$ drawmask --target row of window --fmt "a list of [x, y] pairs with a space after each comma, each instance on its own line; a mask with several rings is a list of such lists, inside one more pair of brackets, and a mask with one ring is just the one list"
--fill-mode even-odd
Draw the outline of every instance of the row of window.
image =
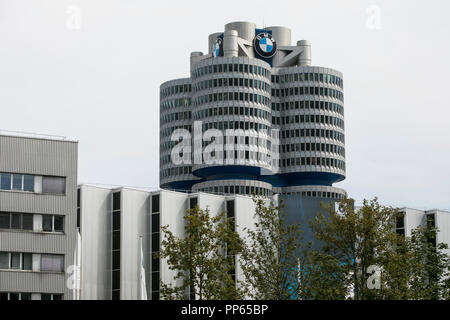
[[272, 124], [283, 125], [291, 124], [306, 123], [314, 123], [331, 125], [339, 127], [344, 129], [344, 121], [340, 118], [330, 116], [322, 115], [312, 115], [306, 114], [308, 115], [302, 115], [288, 116], [280, 117], [272, 116]]
[[27, 293], [5, 292], [0, 292], [0, 301], [6, 301], [33, 300], [63, 300], [63, 294], [59, 294], [39, 293]]
[[196, 97], [194, 100], [194, 105], [200, 105], [208, 103], [218, 102], [225, 101], [223, 102], [230, 101], [238, 101], [252, 103], [256, 103], [261, 104], [266, 106], [270, 106], [270, 99], [267, 97], [262, 95], [245, 92], [222, 92], [220, 93], [213, 93]]
[[328, 198], [341, 200], [344, 196], [342, 194], [333, 192], [317, 191], [304, 191], [300, 192], [283, 192], [282, 195], [300, 195], [304, 197], [309, 197]]
[[217, 79], [211, 79], [198, 82], [194, 87], [195, 91], [217, 88], [226, 87], [245, 87], [253, 89], [257, 89], [265, 91], [270, 94], [270, 85], [264, 81], [245, 78], [219, 78]]
[[215, 122], [203, 123], [202, 128], [203, 132], [204, 132], [210, 129], [226, 130], [230, 129], [239, 130], [247, 130], [264, 131], [269, 132], [270, 128], [270, 127], [264, 124], [259, 123], [251, 121], [225, 121], [221, 122]]
[[64, 233], [64, 216], [52, 215], [40, 215], [36, 214], [20, 213], [0, 212], [0, 229], [20, 230], [31, 231], [57, 232]]
[[235, 185], [237, 186], [220, 186], [200, 188], [198, 192], [202, 192], [223, 195], [232, 195], [236, 194], [245, 195], [259, 195], [263, 196], [268, 197], [272, 196], [272, 190], [266, 188], [251, 186], [241, 186]]
[[163, 110], [182, 107], [187, 107], [191, 106], [191, 98], [180, 98], [178, 99], [170, 99], [161, 103], [161, 106]]
[[43, 272], [64, 272], [64, 255], [46, 254], [20, 253], [16, 252], [0, 252], [0, 270], [16, 270], [33, 271], [33, 262], [36, 261], [39, 263], [37, 270]]
[[280, 111], [312, 109], [319, 110], [329, 111], [338, 113], [344, 116], [344, 107], [338, 104], [325, 101], [309, 100], [305, 100], [303, 101], [293, 101], [277, 103], [272, 103], [272, 111]]
[[54, 194], [65, 195], [65, 182], [66, 182], [64, 177], [42, 176], [31, 175], [12, 173], [0, 173], [0, 190], [7, 191], [16, 191], [37, 193], [50, 194]]
[[216, 65], [203, 66], [197, 69], [193, 72], [193, 77], [200, 77], [209, 74], [223, 73], [232, 72], [237, 72], [250, 74], [259, 75], [270, 79], [271, 72], [267, 69], [263, 67], [249, 64], [218, 64]]
[[167, 114], [161, 117], [161, 124], [169, 123], [175, 121], [190, 120], [191, 118], [191, 112], [189, 111], [185, 111], [187, 112], [179, 112]]
[[272, 97], [281, 97], [279, 98], [293, 96], [309, 95], [313, 95], [334, 98], [343, 101], [343, 94], [341, 91], [329, 88], [321, 87], [290, 87], [292, 88], [276, 89], [272, 89]]
[[307, 151], [320, 152], [328, 152], [338, 154], [345, 157], [345, 148], [337, 145], [332, 144], [320, 143], [292, 143], [294, 144], [281, 145], [280, 147], [282, 154], [292, 152], [303, 152]]
[[171, 86], [161, 90], [161, 93], [160, 91], [161, 98], [164, 98], [168, 96], [183, 93], [187, 93], [192, 91], [192, 89], [191, 84], [183, 84], [179, 85]]
[[282, 139], [298, 137], [308, 137], [327, 138], [336, 140], [345, 143], [345, 139], [344, 135], [340, 132], [332, 130], [324, 129], [292, 129], [290, 130], [282, 130], [281, 133], [281, 137]]
[[338, 85], [339, 87], [343, 88], [343, 81], [340, 77], [333, 75], [329, 74], [315, 73], [297, 73], [293, 74], [277, 75], [272, 75], [271, 80], [274, 83], [289, 83], [301, 81], [312, 81]]
[[[177, 176], [181, 175], [190, 174], [192, 173], [192, 166], [185, 166], [181, 167], [176, 167], [163, 170], [161, 170], [160, 174], [162, 179], [163, 178], [173, 176]], [[165, 162], [168, 163], [169, 161]]]
[[192, 125], [177, 125], [163, 129], [160, 130], [161, 137], [170, 137], [176, 129], [183, 129], [188, 131], [189, 132], [193, 132], [192, 129]]
[[201, 110], [197, 112], [194, 112], [194, 118], [199, 120], [203, 119], [207, 117], [213, 117], [225, 115], [225, 116], [230, 115], [238, 115], [256, 117], [264, 119], [270, 122], [270, 116], [271, 116], [270, 112], [258, 108], [252, 107], [217, 107], [211, 108]]
[[315, 166], [320, 166], [332, 168], [337, 168], [345, 171], [345, 162], [341, 160], [327, 157], [299, 157], [297, 158], [280, 159], [280, 166], [284, 167], [295, 166], [308, 166], [310, 165]]

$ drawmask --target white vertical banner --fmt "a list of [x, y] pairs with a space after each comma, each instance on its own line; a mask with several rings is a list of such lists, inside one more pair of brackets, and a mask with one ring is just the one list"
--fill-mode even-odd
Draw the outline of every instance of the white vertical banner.
[[140, 237], [140, 300], [148, 300], [147, 295], [146, 283], [145, 276], [144, 262], [143, 243], [143, 239], [144, 238]]

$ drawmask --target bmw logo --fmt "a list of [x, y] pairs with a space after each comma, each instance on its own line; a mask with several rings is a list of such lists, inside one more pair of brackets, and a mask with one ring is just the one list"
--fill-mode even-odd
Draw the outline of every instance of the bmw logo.
[[277, 46], [276, 42], [272, 36], [272, 35], [266, 32], [262, 32], [257, 35], [254, 40], [254, 48], [257, 54], [262, 57], [265, 58], [270, 58], [274, 56], [277, 50]]
[[217, 38], [213, 45], [212, 52], [213, 57], [218, 57], [223, 56], [223, 49], [222, 42], [223, 42], [222, 38]]

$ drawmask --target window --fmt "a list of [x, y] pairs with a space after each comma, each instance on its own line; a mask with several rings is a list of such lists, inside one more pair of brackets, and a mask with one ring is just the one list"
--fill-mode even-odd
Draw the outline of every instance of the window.
[[58, 194], [62, 195], [65, 194], [65, 185], [66, 179], [63, 177], [52, 177], [44, 176], [42, 180], [42, 193], [53, 194]]
[[10, 214], [8, 213], [1, 213], [0, 211], [0, 229], [9, 229], [10, 227]]
[[5, 173], [1, 173], [0, 176], [0, 189], [3, 190], [11, 190], [11, 174]]
[[14, 174], [12, 177], [12, 188], [13, 190], [17, 190], [22, 191], [22, 183], [23, 177], [22, 175]]
[[22, 269], [25, 270], [31, 271], [32, 269], [32, 254], [28, 253], [24, 253], [22, 257], [23, 261], [22, 262]]
[[5, 252], [0, 252], [0, 269], [9, 269], [9, 253]]
[[42, 255], [41, 256], [41, 271], [54, 272], [63, 272], [64, 270], [64, 256], [62, 255], [56, 255], [44, 254]]
[[45, 215], [43, 217], [42, 227], [43, 231], [48, 232], [52, 232], [53, 230], [53, 216]]
[[42, 230], [45, 232], [64, 232], [64, 216], [43, 215], [42, 224]]
[[23, 186], [23, 191], [30, 192], [34, 192], [34, 176], [28, 175], [24, 175]]
[[64, 232], [64, 217], [62, 216], [54, 216], [54, 231], [57, 232]]

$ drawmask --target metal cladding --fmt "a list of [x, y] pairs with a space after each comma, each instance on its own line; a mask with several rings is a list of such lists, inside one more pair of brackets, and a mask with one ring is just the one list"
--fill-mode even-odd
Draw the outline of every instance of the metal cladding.
[[[333, 69], [311, 65], [311, 43], [306, 40], [295, 41], [296, 45], [291, 45], [291, 29], [277, 26], [258, 29], [253, 22], [232, 22], [225, 26], [224, 32], [212, 33], [208, 39], [208, 56], [197, 53], [191, 55], [191, 73], [189, 78], [168, 81], [161, 85], [160, 113], [161, 117], [160, 184], [162, 188], [180, 191], [205, 192], [221, 194], [261, 194], [268, 197], [274, 194], [301, 195], [309, 197], [337, 199], [344, 197], [344, 190], [333, 187], [334, 183], [345, 180], [345, 149], [343, 79], [342, 73]], [[181, 164], [174, 161], [173, 155], [181, 154], [184, 160]], [[185, 130], [184, 134], [177, 129]]]

